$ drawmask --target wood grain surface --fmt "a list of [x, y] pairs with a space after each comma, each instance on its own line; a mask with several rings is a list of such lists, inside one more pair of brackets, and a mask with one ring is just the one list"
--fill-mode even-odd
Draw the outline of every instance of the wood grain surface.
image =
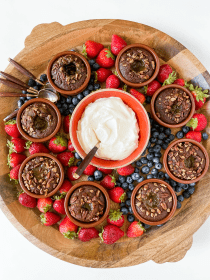
[[[176, 211], [176, 215], [167, 223], [161, 227], [154, 227], [146, 232], [141, 238], [131, 238], [123, 237], [116, 243], [112, 245], [104, 245], [98, 238], [85, 243], [78, 240], [67, 240], [59, 232], [57, 226], [47, 227], [41, 226], [38, 209], [28, 209], [19, 204], [17, 197], [17, 186], [9, 181], [7, 159], [8, 150], [6, 146], [7, 137], [4, 128], [3, 118], [17, 107], [17, 98], [2, 97], [0, 105], [0, 155], [1, 159], [0, 166], [0, 207], [11, 222], [30, 242], [46, 252], [62, 260], [75, 264], [88, 267], [107, 268], [133, 266], [151, 260], [157, 263], [174, 262], [181, 260], [192, 245], [193, 235], [210, 215], [210, 175], [209, 170], [206, 175], [196, 186], [195, 194], [184, 202], [181, 209]], [[47, 64], [52, 57], [59, 52], [76, 48], [80, 50], [83, 43], [88, 39], [97, 41], [106, 45], [110, 44], [112, 34], [115, 33], [124, 38], [129, 43], [144, 43], [155, 49], [162, 63], [167, 62], [185, 79], [196, 83], [205, 88], [210, 89], [210, 76], [204, 67], [192, 53], [181, 44], [169, 36], [155, 29], [145, 25], [128, 21], [118, 20], [89, 20], [75, 23], [64, 26], [56, 22], [48, 24], [42, 24], [35, 27], [25, 41], [25, 48], [14, 58], [38, 78], [42, 73], [46, 72]], [[17, 71], [11, 64], [4, 71], [26, 82], [27, 78]], [[208, 117], [208, 124], [210, 119], [209, 102], [207, 102], [201, 111]], [[4, 85], [0, 85], [0, 91], [11, 91]], [[204, 144], [210, 152], [210, 140]], [[112, 203], [112, 208], [118, 208], [117, 204]], [[124, 224], [123, 231], [127, 228], [128, 224]], [[210, 133], [209, 124], [206, 132]]]

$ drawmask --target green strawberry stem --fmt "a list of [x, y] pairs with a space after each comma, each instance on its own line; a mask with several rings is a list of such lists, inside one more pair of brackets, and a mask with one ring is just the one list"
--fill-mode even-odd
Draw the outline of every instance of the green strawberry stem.
[[147, 93], [148, 85], [144, 86], [145, 95]]
[[44, 214], [42, 214], [40, 215], [41, 219], [41, 223], [44, 224], [46, 223], [46, 218]]
[[125, 202], [126, 198], [126, 193], [124, 192], [120, 197], [119, 199], [121, 202]]
[[174, 70], [171, 74], [170, 72], [168, 79], [165, 80], [162, 86], [169, 85], [173, 83], [177, 78], [177, 74]]
[[190, 91], [195, 92], [196, 96], [196, 100], [197, 102], [202, 101], [203, 103], [204, 99], [204, 98], [208, 98], [209, 96], [210, 95], [205, 93], [209, 93], [208, 92], [207, 88], [206, 90], [204, 90], [200, 87], [196, 86], [195, 88], [193, 85], [194, 84], [192, 84], [185, 82], [185, 87], [189, 89]]
[[143, 226], [139, 220], [138, 224], [141, 229], [145, 232], [146, 232], [146, 230]]
[[16, 124], [16, 120], [10, 120], [6, 122], [5, 125], [7, 125]]
[[10, 158], [11, 160], [10, 156], [10, 152], [7, 157], [7, 164], [10, 168], [11, 167], [10, 162]]
[[94, 71], [94, 83], [97, 83], [98, 79], [98, 75], [96, 71]]
[[193, 131], [198, 125], [198, 119], [196, 118], [192, 118], [186, 125], [186, 126], [191, 127], [192, 127]]
[[85, 43], [83, 46], [83, 50], [82, 51], [83, 55], [87, 58], [87, 55]]
[[58, 133], [55, 137], [57, 138], [53, 141], [55, 145], [56, 143], [57, 147], [58, 145], [65, 146], [66, 148], [67, 144], [67, 140], [63, 135], [59, 134]]
[[65, 233], [63, 233], [64, 237], [68, 239], [75, 239], [73, 238], [77, 237], [77, 233], [73, 231], [68, 231]]
[[111, 59], [115, 60], [115, 56], [111, 53], [111, 49], [109, 45], [108, 50], [105, 50], [106, 54], [107, 53], [106, 57], [109, 58], [113, 58]]
[[10, 177], [10, 174], [8, 174], [8, 175], [10, 179], [10, 181], [12, 181], [16, 184], [18, 184], [20, 182], [16, 179], [14, 179]]
[[32, 141], [27, 141], [25, 147], [25, 149], [29, 149], [32, 143]]
[[74, 157], [71, 157], [69, 160], [68, 165], [69, 167], [73, 165], [74, 161]]
[[112, 210], [112, 208], [109, 213], [109, 219], [112, 221], [117, 221], [121, 219], [122, 219], [122, 211], [121, 213], [120, 209], [116, 210]]
[[104, 241], [103, 236], [104, 229], [103, 226], [100, 233], [99, 234], [100, 239], [101, 237], [102, 243]]
[[11, 152], [16, 152], [14, 148], [14, 145], [11, 141], [7, 140], [7, 146], [9, 149], [9, 154], [13, 153]]

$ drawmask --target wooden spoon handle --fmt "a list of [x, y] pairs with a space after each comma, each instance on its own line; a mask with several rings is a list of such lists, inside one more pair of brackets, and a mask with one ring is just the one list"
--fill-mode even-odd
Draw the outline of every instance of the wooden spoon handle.
[[27, 76], [32, 79], [36, 80], [36, 78], [31, 72], [26, 69], [21, 65], [12, 59], [10, 58], [8, 59], [11, 64], [23, 74]]
[[19, 109], [16, 109], [16, 110], [7, 116], [3, 119], [5, 122], [13, 118], [17, 115]]
[[26, 94], [11, 92], [0, 92], [0, 96], [3, 97], [34, 97], [34, 94]]
[[0, 71], [0, 75], [9, 80], [10, 81], [25, 87], [28, 88], [30, 88], [27, 84], [16, 78], [2, 71]]
[[10, 87], [22, 90], [27, 90], [27, 88], [28, 87], [22, 86], [11, 81], [0, 78], [0, 83], [1, 83]]
[[86, 156], [81, 163], [76, 171], [73, 175], [74, 178], [77, 179], [81, 176], [83, 172], [91, 161], [97, 151], [99, 147], [99, 143], [101, 142], [98, 142], [93, 148]]

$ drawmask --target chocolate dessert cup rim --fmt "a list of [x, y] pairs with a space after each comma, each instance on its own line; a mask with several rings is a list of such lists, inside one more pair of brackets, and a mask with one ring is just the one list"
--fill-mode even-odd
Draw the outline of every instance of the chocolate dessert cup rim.
[[[75, 224], [80, 227], [88, 228], [97, 226], [98, 225], [104, 221], [108, 215], [110, 210], [110, 199], [108, 193], [105, 188], [100, 185], [100, 184], [90, 181], [84, 181], [76, 183], [68, 192], [67, 192], [64, 203], [65, 210], [66, 214], [71, 221]], [[97, 188], [101, 190], [104, 196], [105, 200], [105, 209], [104, 213], [97, 222], [91, 222], [90, 223], [86, 222], [82, 222], [72, 217], [69, 210], [69, 203], [70, 197], [74, 191], [83, 186], [92, 186]]]
[[[151, 102], [151, 113], [156, 122], [158, 122], [160, 125], [171, 128], [177, 128], [185, 125], [192, 117], [195, 111], [195, 104], [194, 99], [190, 91], [184, 87], [174, 84], [170, 84], [172, 85], [167, 85], [160, 88], [156, 91], [152, 97]], [[155, 110], [155, 102], [157, 97], [160, 93], [161, 92], [166, 89], [170, 89], [171, 88], [175, 88], [180, 89], [184, 91], [189, 95], [191, 102], [191, 109], [189, 114], [187, 118], [181, 122], [177, 124], [170, 124], [166, 123], [159, 118], [157, 116]]]
[[[159, 58], [155, 51], [150, 47], [144, 44], [136, 43], [134, 44], [132, 44], [128, 45], [121, 50], [117, 56], [115, 63], [115, 67], [118, 74], [121, 80], [126, 84], [131, 87], [137, 88], [145, 86], [154, 80], [157, 76], [159, 71], [160, 65], [160, 63]], [[134, 48], [137, 47], [142, 48], [150, 52], [154, 58], [156, 65], [155, 70], [152, 76], [146, 81], [142, 83], [133, 83], [127, 80], [122, 75], [119, 68], [120, 59], [123, 53], [129, 49]]]
[[[21, 135], [26, 139], [32, 142], [43, 142], [47, 141], [57, 134], [59, 132], [61, 125], [61, 115], [59, 110], [55, 104], [48, 100], [43, 98], [36, 98], [32, 99], [23, 104], [19, 110], [18, 109], [17, 118], [17, 127]], [[34, 103], [43, 103], [47, 104], [53, 108], [56, 114], [57, 118], [57, 124], [55, 130], [49, 135], [44, 138], [34, 138], [30, 136], [23, 130], [21, 122], [21, 116], [23, 112], [29, 105], [30, 105]]]
[[[26, 158], [22, 163], [20, 167], [18, 176], [19, 182], [20, 185], [24, 192], [31, 196], [31, 197], [38, 198], [45, 198], [53, 196], [59, 189], [63, 183], [64, 179], [64, 170], [62, 165], [58, 159], [54, 156], [50, 154], [44, 153], [36, 153]], [[25, 187], [22, 176], [22, 173], [25, 166], [31, 159], [32, 159], [36, 157], [47, 157], [54, 160], [57, 164], [60, 170], [60, 180], [58, 184], [55, 189], [46, 195], [36, 194], [31, 192]]]
[[[74, 95], [78, 93], [83, 91], [87, 86], [89, 82], [91, 75], [91, 68], [88, 61], [84, 56], [79, 53], [72, 51], [65, 51], [57, 54], [51, 59], [47, 67], [47, 77], [50, 84], [53, 88], [64, 96], [67, 95]], [[86, 67], [87, 71], [87, 76], [83, 84], [78, 88], [72, 91], [68, 90], [64, 90], [55, 85], [55, 84], [53, 81], [51, 74], [51, 69], [53, 64], [59, 57], [67, 55], [71, 55], [71, 54], [76, 56], [80, 58], [84, 63]]]
[[[135, 217], [142, 222], [149, 225], [153, 226], [163, 224], [165, 223], [172, 218], [176, 210], [177, 206], [177, 199], [176, 194], [172, 187], [167, 183], [164, 181], [160, 179], [148, 179], [141, 182], [137, 185], [136, 186], [132, 193], [131, 198], [131, 206]], [[163, 219], [155, 222], [149, 221], [143, 218], [137, 211], [135, 205], [135, 198], [136, 194], [139, 189], [139, 188], [148, 183], [152, 183], [152, 182], [156, 183], [160, 183], [166, 185], [168, 188], [172, 196], [173, 200], [173, 202], [171, 210], [169, 214]]]
[[[167, 173], [171, 178], [172, 179], [177, 182], [180, 183], [186, 184], [198, 182], [206, 173], [208, 171], [209, 163], [209, 158], [208, 153], [204, 146], [200, 143], [194, 140], [185, 138], [184, 138], [173, 141], [169, 146], [168, 146], [164, 153], [163, 158], [163, 164], [165, 169]], [[184, 180], [180, 179], [173, 175], [168, 167], [167, 157], [169, 152], [171, 148], [172, 147], [178, 143], [180, 143], [181, 142], [189, 142], [197, 146], [203, 153], [205, 157], [206, 163], [205, 167], [203, 170], [201, 175], [200, 176], [193, 180]]]

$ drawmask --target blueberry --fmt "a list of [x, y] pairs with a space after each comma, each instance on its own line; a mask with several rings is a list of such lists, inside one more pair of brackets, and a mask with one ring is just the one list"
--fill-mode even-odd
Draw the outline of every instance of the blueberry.
[[190, 192], [187, 191], [189, 190], [185, 190], [182, 194], [184, 198], [189, 198], [191, 196]]
[[142, 156], [144, 156], [146, 153], [146, 148], [141, 155]]
[[128, 200], [127, 198], [125, 202], [126, 206], [130, 206], [131, 204], [130, 198]]
[[128, 189], [131, 191], [133, 191], [135, 187], [132, 183], [128, 185]]
[[132, 214], [133, 214], [133, 211], [131, 206], [129, 206], [128, 209], [129, 213]]
[[77, 97], [73, 97], [72, 100], [73, 105], [75, 105], [75, 106], [79, 103], [79, 99]]
[[160, 162], [160, 158], [156, 157], [154, 157], [152, 161], [155, 163], [159, 163]]
[[63, 103], [61, 104], [66, 103], [66, 98], [65, 97], [61, 95], [60, 98], [60, 102]]
[[95, 62], [95, 60], [94, 59], [90, 59], [88, 62], [89, 62], [90, 66], [92, 66]]
[[154, 151], [153, 147], [150, 147], [148, 150], [149, 153], [153, 153]]
[[93, 85], [88, 85], [87, 89], [90, 91], [93, 91], [94, 88]]
[[180, 186], [176, 186], [175, 189], [176, 192], [178, 193], [182, 191], [182, 188]]
[[152, 134], [152, 137], [157, 138], [159, 137], [159, 132], [158, 131], [154, 131]]
[[157, 144], [157, 146], [156, 144], [153, 148], [154, 152], [160, 152], [161, 150], [161, 146]]
[[153, 161], [148, 161], [147, 166], [150, 168], [154, 165]]
[[127, 208], [124, 206], [120, 208], [120, 212], [121, 211], [123, 215], [127, 215], [129, 213]]
[[40, 81], [43, 82], [47, 81], [47, 75], [46, 74], [42, 74], [40, 77]]
[[149, 118], [151, 118], [151, 116], [150, 112], [147, 112]]
[[151, 226], [144, 223], [142, 223], [142, 227], [143, 226], [145, 230], [150, 228]]
[[134, 221], [135, 219], [135, 217], [131, 214], [130, 213], [127, 217], [128, 222], [130, 222], [130, 223]]
[[165, 128], [164, 132], [166, 135], [170, 135], [171, 133], [171, 129], [169, 128]]
[[184, 190], [187, 190], [189, 186], [188, 184], [183, 184], [185, 185], [181, 188]]
[[136, 165], [137, 167], [141, 167], [142, 165], [141, 161], [139, 160], [140, 161], [136, 161]]
[[36, 86], [36, 81], [32, 79], [29, 79], [28, 83], [28, 87], [29, 85], [31, 87]]
[[66, 99], [66, 103], [70, 104], [72, 101], [72, 97], [70, 96], [69, 95]]
[[27, 94], [27, 91], [26, 90], [22, 90], [23, 95], [24, 94]]
[[[20, 97], [20, 101], [21, 100], [24, 102], [26, 99], [26, 97]], [[56, 103], [56, 105], [57, 105], [57, 104]]]
[[154, 158], [154, 154], [152, 153], [148, 153], [146, 157], [149, 161], [153, 159]]
[[56, 105], [59, 109], [60, 108], [62, 107], [62, 104], [59, 102], [57, 102]]
[[38, 91], [39, 90], [39, 86], [37, 85], [32, 87], [34, 88], [34, 89]]
[[94, 181], [95, 180], [94, 176], [88, 176], [88, 181]]
[[120, 207], [124, 207], [126, 205], [125, 202], [121, 202], [120, 205]]
[[188, 190], [188, 192], [192, 195], [194, 193], [195, 189], [196, 188], [192, 186], [190, 187], [189, 185]]
[[76, 152], [74, 154], [76, 159], [81, 159], [80, 155]]
[[59, 110], [62, 116], [62, 114], [63, 114], [65, 110], [63, 108], [59, 108]]
[[161, 132], [158, 137], [158, 139], [163, 140], [165, 138], [165, 134], [162, 132]]
[[94, 176], [95, 180], [99, 181], [103, 178], [103, 174], [100, 170], [96, 170], [94, 173]]
[[158, 170], [155, 168], [154, 167], [151, 171], [152, 176], [153, 175], [158, 174]]
[[151, 139], [150, 137], [150, 142], [153, 143], [154, 143], [158, 140], [156, 138], [152, 137]]
[[29, 100], [30, 100], [34, 98], [35, 97], [26, 97], [28, 101]]
[[163, 140], [158, 139], [156, 143], [157, 144], [161, 146], [163, 145]]
[[133, 182], [133, 180], [131, 176], [128, 176], [126, 179], [126, 181], [128, 184]]
[[165, 178], [165, 182], [169, 184], [170, 184], [170, 181], [166, 179]]
[[79, 160], [76, 165], [77, 166], [79, 166], [81, 164], [82, 160]]
[[100, 68], [100, 65], [98, 63], [94, 63], [92, 67], [93, 70], [96, 71]]
[[170, 179], [169, 175], [166, 173], [164, 175], [166, 179]]
[[208, 135], [205, 131], [203, 134], [202, 132], [202, 136], [203, 140], [207, 140], [208, 139]]
[[26, 103], [28, 100], [27, 99], [23, 102]]
[[151, 133], [155, 131], [157, 131], [157, 129], [153, 127], [151, 129]]
[[64, 111], [63, 115], [66, 116], [70, 114], [68, 113], [70, 113], [68, 109]]
[[132, 192], [131, 191], [127, 191], [127, 193], [126, 193], [128, 198], [130, 199], [132, 194]]
[[176, 137], [172, 134], [171, 133], [168, 137], [172, 142], [175, 138]]
[[149, 140], [146, 148], [147, 148], [147, 149], [151, 147], [151, 142]]
[[160, 179], [163, 179], [164, 177], [164, 172], [160, 171], [157, 176], [159, 180]]
[[190, 127], [186, 126], [182, 127], [182, 129], [183, 133], [187, 134], [190, 130]]
[[148, 159], [146, 157], [142, 157], [140, 160], [142, 164], [147, 164], [148, 163]]
[[162, 147], [165, 151], [167, 149], [168, 145], [167, 143], [163, 143]]
[[[162, 132], [164, 131], [165, 127], [161, 126], [160, 125], [159, 131]], [[164, 136], [165, 138], [165, 135]]]
[[69, 112], [72, 114], [75, 108], [76, 107], [72, 104], [70, 104], [69, 108]]
[[116, 186], [117, 186], [121, 187], [121, 183], [118, 181], [116, 181]]
[[[131, 176], [132, 180], [136, 181], [137, 180], [140, 178], [140, 174], [138, 173], [133, 173]], [[131, 183], [132, 183], [132, 182], [131, 181]]]
[[62, 107], [65, 111], [68, 107], [68, 106], [65, 102], [63, 105], [62, 103]]
[[184, 186], [185, 188], [185, 184], [177, 182], [177, 185], [183, 189]]
[[19, 99], [17, 103], [19, 109], [24, 103], [24, 101], [20, 99]]
[[164, 139], [164, 143], [170, 144], [169, 143], [172, 141], [168, 138], [165, 138], [167, 139]]
[[184, 199], [183, 195], [178, 195], [177, 198], [178, 201], [183, 202], [184, 200]]
[[95, 85], [94, 83], [94, 90], [97, 90], [101, 88], [100, 84], [96, 83]]
[[158, 130], [160, 129], [160, 125], [158, 123], [154, 123], [153, 126], [155, 128]]
[[189, 187], [193, 187], [197, 184], [195, 183], [191, 183], [190, 182]]
[[83, 94], [85, 97], [90, 94], [90, 91], [87, 89], [83, 91]]
[[91, 75], [91, 77], [89, 83], [89, 84], [94, 85], [95, 77], [95, 75]]
[[143, 181], [144, 179], [143, 175], [142, 177], [141, 175], [140, 178], [136, 181], [139, 183]]
[[182, 206], [180, 201], [177, 201], [177, 209], [180, 209], [181, 207]]
[[135, 167], [134, 171], [135, 173], [139, 173], [140, 170], [136, 167]]
[[175, 188], [177, 186], [177, 182], [171, 179], [170, 180], [170, 185]]
[[162, 154], [159, 152], [158, 152], [154, 154], [154, 157], [161, 158]]
[[149, 174], [145, 177], [148, 179], [151, 179], [155, 177], [151, 174]]
[[184, 135], [183, 131], [179, 131], [176, 133], [176, 137], [179, 139], [183, 138], [184, 136]]
[[150, 170], [151, 169], [147, 166], [143, 166], [141, 170], [142, 173], [144, 174], [148, 174]]
[[155, 163], [155, 168], [159, 170], [162, 168], [162, 164], [159, 162], [160, 163]]
[[148, 104], [152, 103], [151, 102], [152, 97], [150, 96], [146, 96], [146, 103]]
[[123, 182], [121, 186], [125, 191], [128, 187], [128, 184], [129, 183], [125, 182], [124, 183]]
[[85, 96], [81, 93], [80, 92], [77, 96], [77, 98], [80, 102], [84, 97]]
[[124, 183], [126, 179], [124, 176], [119, 175], [118, 179], [120, 183]]

